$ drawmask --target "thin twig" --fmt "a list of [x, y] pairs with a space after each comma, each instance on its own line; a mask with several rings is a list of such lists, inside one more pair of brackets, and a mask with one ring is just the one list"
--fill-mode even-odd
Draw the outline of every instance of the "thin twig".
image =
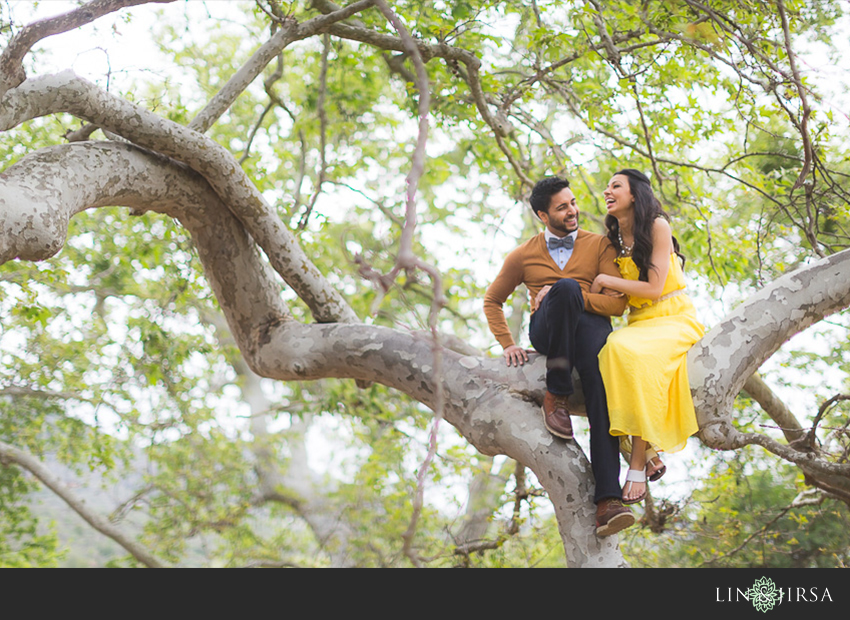
[[808, 439], [810, 448], [814, 450], [815, 449], [816, 435], [816, 430], [819, 423], [829, 409], [838, 402], [850, 400], [850, 395], [842, 394], [837, 394], [826, 401], [821, 405], [811, 428], [808, 432]]
[[330, 47], [330, 37], [326, 32], [323, 36], [323, 50], [321, 59], [320, 80], [317, 107], [320, 126], [320, 168], [315, 190], [297, 227], [299, 231], [303, 230], [307, 225], [311, 213], [322, 190], [322, 186], [326, 179], [326, 148], [327, 116], [325, 108], [325, 102], [327, 86], [328, 59]]
[[73, 30], [91, 22], [107, 14], [129, 7], [153, 2], [158, 3], [169, 3], [175, 0], [92, 0], [92, 1], [69, 12], [37, 21], [26, 26], [13, 37], [0, 56], [0, 96], [24, 82], [27, 78], [23, 67], [23, 59], [36, 43], [48, 37]]
[[[407, 530], [402, 534], [404, 553], [416, 567], [423, 567], [423, 560], [412, 547], [423, 503], [425, 477], [437, 450], [437, 434], [443, 414], [444, 400], [444, 390], [442, 378], [442, 348], [437, 327], [437, 315], [446, 302], [442, 288], [442, 279], [436, 268], [426, 263], [414, 254], [413, 247], [416, 224], [416, 212], [415, 197], [419, 179], [424, 172], [430, 102], [430, 86], [423, 59], [416, 43], [398, 17], [384, 0], [376, 0], [375, 5], [396, 30], [414, 66], [419, 100], [418, 112], [419, 116], [417, 141], [412, 160], [411, 170], [406, 179], [407, 190], [406, 195], [405, 221], [402, 231], [396, 263], [388, 276], [392, 281], [403, 270], [409, 273], [417, 269], [424, 271], [431, 277], [434, 293], [429, 319], [433, 344], [435, 388], [434, 410], [435, 414], [430, 433], [428, 453], [417, 474], [417, 486], [413, 502], [413, 510]], [[381, 283], [385, 285], [387, 278], [380, 278]]]
[[716, 554], [711, 558], [702, 563], [703, 566], [732, 556], [743, 549], [756, 537], [766, 532], [773, 525], [788, 513], [792, 509], [810, 505], [817, 505], [823, 502], [826, 497], [822, 494], [818, 493], [816, 497], [812, 499], [802, 499], [806, 492], [799, 494], [792, 503], [780, 511], [779, 514], [768, 522], [761, 528], [749, 536], [739, 545], [735, 548], [725, 553], [720, 554]]
[[187, 126], [203, 134], [226, 112], [237, 98], [278, 54], [291, 43], [325, 31], [331, 25], [373, 5], [372, 0], [359, 0], [331, 14], [318, 16], [299, 24], [293, 18], [287, 18], [281, 22], [282, 27], [274, 33], [228, 81]]

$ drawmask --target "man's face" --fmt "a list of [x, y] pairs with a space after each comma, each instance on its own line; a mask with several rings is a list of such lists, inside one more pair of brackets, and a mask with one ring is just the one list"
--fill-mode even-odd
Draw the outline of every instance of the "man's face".
[[568, 187], [551, 196], [548, 213], [540, 211], [538, 215], [550, 232], [557, 236], [562, 237], [578, 229], [579, 223], [579, 210], [577, 206], [575, 197]]

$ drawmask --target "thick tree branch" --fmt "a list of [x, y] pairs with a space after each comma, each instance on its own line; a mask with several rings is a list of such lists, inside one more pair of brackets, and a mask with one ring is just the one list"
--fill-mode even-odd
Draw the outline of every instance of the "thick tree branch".
[[[8, 129], [28, 119], [64, 111], [97, 124], [129, 139], [136, 144], [182, 161], [204, 176], [229, 208], [233, 209], [251, 235], [266, 254], [273, 267], [306, 303], [318, 321], [354, 321], [356, 317], [344, 298], [328, 284], [324, 276], [306, 256], [289, 230], [227, 149], [202, 134], [162, 118], [127, 101], [112, 96], [68, 71], [57, 75], [29, 80], [0, 99], [0, 129]], [[0, 244], [0, 260], [4, 260], [3, 248]]]
[[[58, 252], [65, 240], [68, 222], [73, 215], [85, 209], [102, 206], [126, 206], [138, 213], [150, 210], [166, 213], [179, 219], [194, 235], [202, 250], [200, 254], [210, 269], [218, 269], [222, 276], [211, 281], [239, 346], [244, 350], [252, 341], [253, 326], [292, 318], [280, 298], [279, 288], [269, 267], [259, 256], [252, 241], [234, 218], [227, 219], [217, 228], [217, 216], [228, 209], [203, 178], [185, 167], [165, 158], [155, 156], [131, 145], [100, 142], [85, 142], [53, 147], [31, 154], [0, 174], [0, 263], [18, 257], [27, 260], [43, 260]], [[217, 234], [225, 234], [231, 244], [224, 248], [217, 242]], [[111, 171], [110, 175], [101, 174], [105, 166]]]
[[789, 443], [799, 440], [807, 435], [795, 416], [787, 407], [782, 399], [771, 390], [758, 373], [754, 373], [745, 382], [743, 389], [752, 399], [756, 401], [777, 425]]
[[704, 337], [689, 353], [689, 375], [703, 441], [709, 446], [720, 449], [733, 449], [749, 443], [758, 443], [781, 457], [801, 465], [809, 465], [826, 473], [850, 472], [850, 467], [813, 461], [814, 456], [801, 454], [766, 437], [745, 437], [734, 427], [731, 416], [732, 402], [749, 376], [790, 337], [821, 319], [850, 305], [850, 249], [820, 260], [781, 277], [745, 301]]
[[[279, 286], [270, 267], [260, 258], [242, 226], [203, 179], [183, 167], [129, 145], [84, 142], [55, 147], [28, 156], [0, 175], [0, 216], [13, 211], [25, 212], [23, 205], [32, 203], [41, 213], [30, 220], [65, 219], [87, 207], [110, 204], [140, 208], [145, 203], [178, 218], [192, 234], [207, 276], [247, 362], [260, 376], [285, 380], [306, 380], [327, 377], [351, 378], [385, 383], [434, 408], [438, 380], [445, 392], [445, 417], [485, 455], [506, 454], [533, 470], [555, 506], [570, 566], [614, 566], [623, 563], [614, 539], [597, 539], [593, 533], [594, 508], [589, 501], [592, 485], [589, 463], [576, 444], [559, 441], [546, 431], [539, 415], [546, 361], [538, 355], [522, 368], [506, 368], [501, 359], [483, 359], [442, 350], [444, 372], [438, 374], [433, 363], [433, 339], [375, 326], [351, 324], [302, 325], [292, 319], [279, 297]], [[50, 251], [20, 233], [8, 235], [9, 222], [0, 221], [0, 244], [7, 258], [21, 254], [17, 249], [25, 239], [29, 254], [41, 259], [61, 247], [64, 227], [41, 241]], [[107, 164], [112, 175], [99, 174]], [[60, 175], [47, 173], [54, 169], [66, 171]]]

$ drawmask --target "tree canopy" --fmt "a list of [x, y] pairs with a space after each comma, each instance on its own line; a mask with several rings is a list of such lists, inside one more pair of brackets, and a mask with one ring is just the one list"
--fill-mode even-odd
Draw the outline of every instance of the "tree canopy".
[[[0, 3], [0, 566], [50, 565], [63, 561], [63, 527], [48, 528], [51, 512], [37, 499], [58, 497], [94, 530], [119, 544], [102, 559], [116, 565], [293, 566], [523, 566], [527, 565], [834, 566], [848, 563], [850, 347], [850, 177], [845, 54], [847, 13], [838, 1], [589, 0], [281, 2], [208, 3], [167, 0], [94, 0], [84, 3]], [[523, 368], [506, 368], [482, 318], [481, 297], [507, 252], [539, 228], [525, 201], [533, 182], [548, 174], [566, 175], [580, 203], [583, 227], [600, 233], [605, 210], [601, 192], [613, 172], [627, 166], [647, 171], [673, 222], [709, 333], [689, 354], [690, 378], [701, 430], [694, 447], [707, 475], [684, 494], [656, 486], [637, 527], [612, 540], [594, 537], [590, 471], [582, 447], [548, 436], [537, 413], [544, 389], [544, 361], [537, 355]], [[527, 323], [525, 294], [518, 291], [506, 313], [517, 336]], [[817, 323], [811, 347], [784, 343]], [[139, 37], [153, 37], [149, 49], [134, 48]], [[773, 371], [754, 374], [775, 353]]]

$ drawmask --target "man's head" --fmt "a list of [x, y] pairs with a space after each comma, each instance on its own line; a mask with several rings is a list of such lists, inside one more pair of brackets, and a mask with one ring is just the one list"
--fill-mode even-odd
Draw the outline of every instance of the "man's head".
[[554, 235], [562, 237], [578, 228], [579, 210], [574, 196], [567, 180], [560, 177], [553, 176], [542, 179], [534, 186], [530, 198], [531, 206], [535, 213]]

